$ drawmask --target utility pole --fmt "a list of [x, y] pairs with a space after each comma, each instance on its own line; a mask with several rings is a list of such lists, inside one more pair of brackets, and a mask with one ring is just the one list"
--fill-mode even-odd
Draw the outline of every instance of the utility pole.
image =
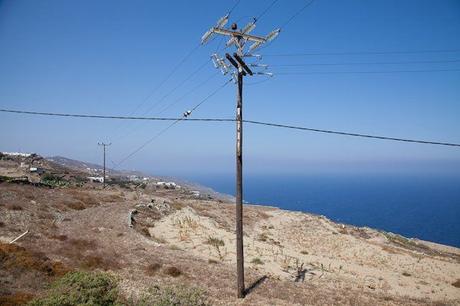
[[[225, 76], [230, 71], [237, 86], [236, 113], [236, 240], [237, 284], [237, 295], [239, 299], [245, 297], [244, 272], [243, 226], [243, 112], [243, 97], [242, 93], [243, 89], [243, 77], [248, 74], [252, 77], [253, 73], [243, 59], [245, 57], [252, 57], [260, 59], [260, 56], [249, 54], [244, 51], [245, 44], [249, 41], [254, 42], [249, 49], [249, 52], [254, 50], [266, 42], [273, 40], [279, 33], [279, 29], [273, 31], [265, 37], [250, 35], [249, 34], [255, 27], [256, 20], [251, 22], [239, 31], [237, 24], [233, 23], [230, 30], [223, 27], [228, 23], [228, 14], [217, 21], [217, 25], [204, 34], [202, 38], [202, 44], [206, 43], [213, 35], [217, 34], [231, 37], [225, 45], [230, 46], [235, 45], [237, 48], [237, 52], [233, 54], [233, 58], [229, 53], [224, 54], [230, 65], [216, 54], [211, 55], [215, 68], [219, 68]], [[259, 74], [271, 76], [273, 74], [262, 72], [256, 72]], [[252, 63], [251, 67], [263, 67]], [[236, 69], [231, 72], [231, 65]]]
[[107, 143], [99, 142], [98, 143], [99, 146], [103, 146], [103, 188], [107, 187], [106, 186], [106, 147], [111, 145], [111, 143], [105, 144]]
[[243, 170], [242, 148], [243, 142], [242, 101], [243, 74], [238, 71], [237, 101], [236, 112], [236, 237], [237, 241], [236, 245], [237, 251], [237, 287], [238, 297], [240, 298], [244, 297], [244, 292], [245, 288], [244, 283], [244, 264], [243, 241], [243, 208], [242, 204], [243, 198], [243, 184], [242, 180], [243, 176], [242, 172]]

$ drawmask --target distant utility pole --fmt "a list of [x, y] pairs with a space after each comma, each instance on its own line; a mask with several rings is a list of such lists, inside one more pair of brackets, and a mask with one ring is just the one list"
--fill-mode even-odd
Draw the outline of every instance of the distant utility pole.
[[106, 147], [111, 145], [111, 143], [105, 144], [107, 143], [99, 142], [98, 143], [99, 146], [103, 146], [103, 188], [107, 187], [106, 186]]
[[[281, 29], [276, 29], [265, 37], [250, 35], [248, 34], [256, 27], [256, 18], [242, 29], [238, 30], [237, 24], [233, 23], [230, 29], [224, 28], [228, 21], [229, 13], [218, 21], [216, 26], [213, 27], [202, 36], [202, 44], [205, 44], [213, 35], [217, 34], [227, 36], [230, 38], [226, 44], [227, 47], [234, 45], [237, 49], [233, 56], [226, 52], [225, 56], [226, 60], [214, 53], [211, 57], [215, 67], [221, 70], [224, 75], [230, 72], [237, 86], [236, 121], [236, 238], [237, 272], [237, 296], [242, 299], [245, 295], [244, 274], [243, 230], [243, 184], [242, 180], [243, 176], [243, 115], [242, 111], [243, 103], [243, 98], [242, 94], [243, 88], [243, 77], [247, 75], [253, 76], [254, 74], [243, 59], [246, 57], [261, 59], [261, 55], [255, 55], [250, 53], [265, 43], [274, 39], [279, 33]], [[248, 52], [243, 51], [247, 42], [253, 43], [249, 48]], [[271, 73], [263, 72], [255, 72], [259, 75], [273, 76]], [[267, 65], [249, 64], [253, 67], [261, 67], [266, 69]], [[226, 61], [230, 62], [230, 66]]]

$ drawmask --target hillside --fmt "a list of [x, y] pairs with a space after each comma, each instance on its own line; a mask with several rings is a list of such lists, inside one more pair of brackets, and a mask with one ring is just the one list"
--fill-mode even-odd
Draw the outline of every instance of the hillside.
[[[156, 186], [155, 181], [140, 182], [115, 179], [103, 190], [101, 184], [88, 182], [84, 169], [95, 165], [73, 163], [65, 165], [54, 158], [47, 160], [37, 156], [9, 156], [1, 155], [0, 167], [0, 305], [20, 305], [31, 299], [46, 294], [48, 284], [71, 271], [105, 271], [117, 277], [119, 294], [126, 305], [136, 305], [150, 289], [160, 290], [174, 284], [202, 290], [211, 305], [460, 305], [460, 249], [426, 242], [370, 229], [335, 223], [322, 216], [282, 210], [272, 207], [245, 205], [244, 232], [247, 297], [243, 300], [236, 299], [234, 203], [210, 195], [197, 197], [192, 188], [168, 189]], [[46, 172], [39, 174], [30, 172], [30, 165], [42, 166]], [[8, 243], [28, 230], [27, 234], [12, 245]]]

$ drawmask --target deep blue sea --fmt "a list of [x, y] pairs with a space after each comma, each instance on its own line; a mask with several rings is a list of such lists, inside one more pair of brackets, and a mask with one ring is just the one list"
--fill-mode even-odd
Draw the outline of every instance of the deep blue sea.
[[[367, 226], [403, 235], [454, 246], [460, 247], [460, 175], [366, 175], [322, 175], [318, 176], [268, 175], [245, 175], [244, 184], [244, 200], [251, 203], [276, 206], [284, 209], [308, 212], [324, 215], [331, 219], [339, 222], [361, 226]], [[230, 175], [189, 177], [189, 179], [214, 189], [219, 192], [234, 195], [235, 183], [234, 177]]]

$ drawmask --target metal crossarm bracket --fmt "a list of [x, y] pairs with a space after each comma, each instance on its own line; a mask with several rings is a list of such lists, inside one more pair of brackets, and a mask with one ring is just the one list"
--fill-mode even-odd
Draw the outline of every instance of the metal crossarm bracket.
[[237, 53], [234, 53], [233, 55], [236, 60], [247, 73], [252, 76], [253, 74], [253, 72], [251, 70], [241, 58]]

